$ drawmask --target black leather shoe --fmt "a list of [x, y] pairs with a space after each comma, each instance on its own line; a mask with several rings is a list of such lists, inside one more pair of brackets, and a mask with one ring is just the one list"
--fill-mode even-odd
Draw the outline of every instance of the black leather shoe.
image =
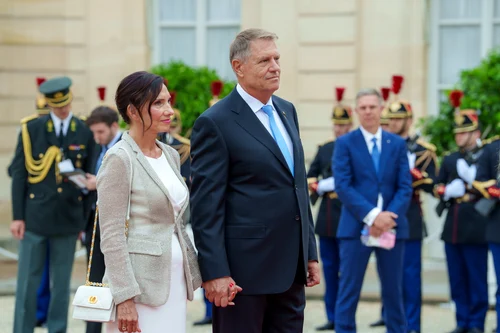
[[482, 330], [478, 328], [471, 328], [473, 329], [469, 329], [468, 333], [484, 333], [483, 330]]
[[325, 325], [317, 327], [316, 330], [316, 331], [320, 331], [335, 330], [335, 326], [333, 322], [327, 322]]
[[45, 321], [39, 320], [37, 320], [35, 327], [44, 327], [45, 323]]
[[468, 330], [464, 328], [458, 327], [456, 328], [452, 331], [449, 333], [468, 333]]
[[492, 333], [497, 333], [497, 328], [496, 328], [492, 330]]
[[379, 321], [374, 322], [369, 325], [371, 327], [381, 327], [385, 326], [385, 321], [382, 319], [377, 320]]
[[208, 317], [206, 317], [201, 320], [196, 322], [195, 321], [193, 325], [196, 326], [208, 325], [212, 324], [212, 318]]

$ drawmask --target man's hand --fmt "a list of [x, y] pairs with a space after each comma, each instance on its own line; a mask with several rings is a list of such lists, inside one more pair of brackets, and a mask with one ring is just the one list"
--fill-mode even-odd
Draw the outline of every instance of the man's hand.
[[88, 173], [86, 175], [86, 186], [88, 190], [92, 191], [96, 190], [96, 176]]
[[369, 232], [371, 236], [379, 238], [383, 233], [384, 231], [381, 229], [373, 225], [369, 228]]
[[[398, 215], [392, 212], [384, 211], [379, 214], [375, 219], [371, 229], [373, 228], [373, 227], [377, 228], [373, 231], [375, 233], [379, 232], [376, 229], [378, 229], [382, 231], [382, 233], [390, 230], [393, 229], [396, 225], [395, 219], [397, 219]], [[371, 230], [370, 230], [371, 234], [372, 232]]]
[[233, 301], [237, 293], [242, 291], [242, 288], [236, 285], [235, 281], [230, 277], [224, 277], [205, 282], [201, 285], [205, 290], [205, 294], [208, 300], [216, 306], [219, 307], [226, 307], [229, 305], [234, 305], [235, 303]]
[[312, 287], [319, 284], [320, 282], [320, 271], [318, 262], [314, 261], [309, 261], [308, 264], [308, 269], [307, 284], [306, 282], [307, 287]]
[[11, 233], [15, 239], [21, 240], [24, 238], [25, 230], [25, 224], [24, 220], [15, 220], [11, 222], [10, 229]]

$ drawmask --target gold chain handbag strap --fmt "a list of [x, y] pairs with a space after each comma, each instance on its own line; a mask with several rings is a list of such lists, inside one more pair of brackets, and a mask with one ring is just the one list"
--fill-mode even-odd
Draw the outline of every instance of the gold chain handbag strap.
[[[108, 287], [108, 284], [99, 283], [90, 281], [90, 276], [92, 260], [95, 242], [96, 231], [99, 212], [99, 206], [97, 201], [96, 203], [95, 216], [91, 242], [87, 272], [85, 285], [87, 286]], [[131, 198], [132, 184], [132, 161], [128, 152], [126, 149], [122, 149], [127, 153], [129, 160], [130, 164], [130, 168], [131, 176], [130, 174], [129, 195], [129, 199], [126, 218], [125, 223], [125, 237], [128, 238], [129, 223], [130, 215]]]

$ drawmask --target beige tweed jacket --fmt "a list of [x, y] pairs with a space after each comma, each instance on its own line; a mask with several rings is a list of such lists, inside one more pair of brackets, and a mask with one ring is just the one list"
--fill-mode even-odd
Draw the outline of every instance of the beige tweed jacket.
[[[189, 199], [185, 202], [177, 218], [175, 218], [168, 191], [128, 132], [123, 134], [122, 139], [107, 152], [97, 176], [97, 183], [101, 245], [106, 267], [103, 282], [109, 284], [116, 305], [134, 297], [134, 302], [153, 306], [160, 306], [168, 300], [170, 288], [177, 288], [170, 285], [171, 250], [173, 233], [177, 234], [182, 249], [187, 290], [187, 299], [192, 300], [194, 291], [202, 284], [195, 249], [185, 230], [185, 218], [188, 211]], [[183, 185], [187, 189], [180, 172], [180, 160], [178, 152], [161, 142], [157, 141], [173, 170]], [[130, 215], [128, 236], [125, 235], [125, 223], [130, 199]]]

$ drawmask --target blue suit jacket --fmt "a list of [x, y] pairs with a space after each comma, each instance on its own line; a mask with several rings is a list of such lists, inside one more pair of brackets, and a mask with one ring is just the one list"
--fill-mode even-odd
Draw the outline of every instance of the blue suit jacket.
[[383, 211], [391, 211], [398, 215], [397, 222], [397, 238], [402, 239], [408, 238], [409, 230], [406, 214], [411, 199], [412, 189], [406, 145], [405, 141], [400, 137], [382, 130], [382, 146], [380, 160], [379, 173], [377, 174], [370, 154], [361, 130], [358, 129], [339, 138], [336, 142], [332, 165], [337, 193], [343, 205], [337, 236], [341, 238], [359, 238], [364, 225], [363, 219], [372, 209], [376, 207], [379, 193], [383, 196]]

